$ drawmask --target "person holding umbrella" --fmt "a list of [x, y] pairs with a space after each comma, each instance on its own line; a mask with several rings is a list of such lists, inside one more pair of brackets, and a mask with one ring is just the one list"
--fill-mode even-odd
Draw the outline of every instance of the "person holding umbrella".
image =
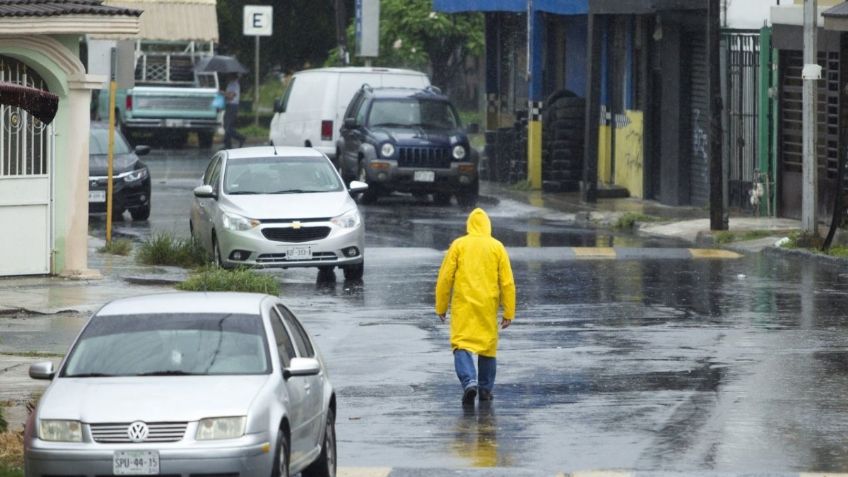
[[238, 140], [238, 148], [242, 147], [246, 138], [237, 131], [236, 126], [239, 108], [240, 92], [239, 75], [236, 73], [228, 73], [226, 77], [228, 81], [224, 92], [225, 100], [224, 125], [225, 132], [224, 141], [224, 148], [228, 149], [232, 148], [232, 139]]

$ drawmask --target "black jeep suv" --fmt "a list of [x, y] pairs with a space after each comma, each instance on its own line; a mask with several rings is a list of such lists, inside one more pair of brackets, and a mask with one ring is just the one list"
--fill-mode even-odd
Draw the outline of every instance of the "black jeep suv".
[[445, 205], [450, 203], [451, 196], [455, 195], [460, 206], [469, 207], [475, 205], [479, 188], [477, 152], [472, 149], [455, 109], [448, 99], [438, 89], [374, 88], [364, 85], [354, 96], [346, 111], [337, 148], [338, 167], [346, 182], [356, 179], [368, 183], [369, 187], [362, 197], [362, 201], [368, 203], [393, 191], [409, 192], [418, 195], [432, 194], [436, 202]]

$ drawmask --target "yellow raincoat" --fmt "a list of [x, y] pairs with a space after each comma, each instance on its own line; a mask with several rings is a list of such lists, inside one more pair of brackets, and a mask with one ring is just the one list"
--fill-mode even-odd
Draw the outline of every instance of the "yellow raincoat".
[[491, 236], [491, 223], [486, 213], [478, 207], [470, 213], [467, 222], [467, 235], [456, 239], [451, 245], [441, 266], [436, 287], [436, 313], [442, 315], [447, 312], [449, 300], [451, 308], [451, 345], [453, 350], [461, 349], [487, 357], [495, 357], [498, 343], [498, 307], [503, 304], [503, 318], [511, 320], [515, 315], [515, 289], [509, 257], [502, 243]]

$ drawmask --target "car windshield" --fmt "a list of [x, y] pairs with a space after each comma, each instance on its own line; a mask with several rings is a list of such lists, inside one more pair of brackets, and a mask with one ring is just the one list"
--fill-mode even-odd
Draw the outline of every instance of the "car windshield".
[[414, 98], [400, 98], [396, 99], [385, 99], [375, 100], [372, 104], [367, 124], [372, 127], [422, 127], [434, 129], [457, 129], [460, 123], [452, 107], [448, 101]]
[[[104, 155], [108, 154], [108, 129], [104, 128], [96, 128], [92, 127], [90, 131], [90, 154], [95, 155]], [[131, 152], [131, 150], [128, 144], [122, 135], [116, 130], [114, 137], [114, 154], [127, 154]]]
[[136, 314], [120, 316], [95, 316], [86, 327], [71, 352], [62, 373], [66, 377], [172, 375], [198, 375], [265, 374], [270, 372], [270, 360], [262, 319], [259, 315], [231, 314]]
[[306, 157], [300, 158], [284, 157], [269, 157], [231, 160], [227, 162], [224, 184], [225, 193], [233, 195], [262, 194], [314, 193], [342, 191], [344, 187], [331, 164], [322, 157]]

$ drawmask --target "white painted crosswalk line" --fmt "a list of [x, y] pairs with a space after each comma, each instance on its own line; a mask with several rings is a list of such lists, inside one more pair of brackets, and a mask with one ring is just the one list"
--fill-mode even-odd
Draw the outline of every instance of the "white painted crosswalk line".
[[390, 468], [385, 468], [377, 467], [373, 468], [351, 467], [339, 467], [337, 470], [337, 477], [388, 477], [392, 469]]

